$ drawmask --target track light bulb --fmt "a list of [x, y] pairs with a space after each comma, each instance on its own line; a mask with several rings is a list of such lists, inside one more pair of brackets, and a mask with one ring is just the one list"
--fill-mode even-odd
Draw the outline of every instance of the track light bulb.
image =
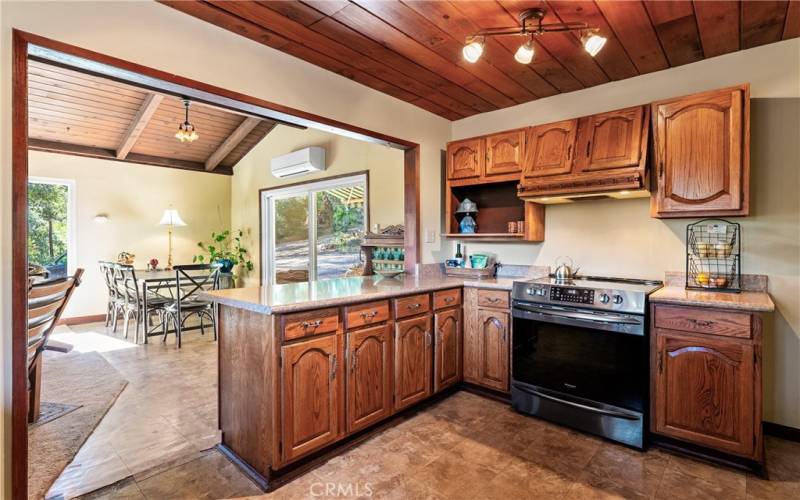
[[484, 43], [482, 40], [474, 39], [463, 47], [462, 52], [465, 60], [471, 63], [475, 63], [481, 56], [483, 52], [484, 47]]
[[586, 51], [593, 57], [597, 55], [604, 46], [607, 41], [606, 38], [601, 36], [596, 33], [588, 33], [583, 36], [581, 40], [583, 44]]
[[522, 64], [529, 64], [533, 59], [535, 51], [533, 45], [532, 40], [528, 40], [528, 41], [519, 47], [514, 56], [516, 61]]

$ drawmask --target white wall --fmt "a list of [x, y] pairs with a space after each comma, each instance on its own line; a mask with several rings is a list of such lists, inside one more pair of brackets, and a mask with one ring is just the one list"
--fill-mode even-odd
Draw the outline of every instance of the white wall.
[[[381, 227], [404, 223], [404, 155], [402, 150], [348, 138], [316, 130], [300, 130], [279, 125], [235, 166], [232, 187], [231, 225], [235, 229], [242, 229], [245, 233], [244, 243], [248, 249], [255, 268], [244, 276], [244, 286], [258, 286], [260, 274], [259, 235], [259, 190], [293, 183], [310, 181], [360, 171], [369, 171], [369, 202], [370, 224], [379, 223]], [[326, 171], [280, 181], [270, 173], [270, 160], [274, 157], [310, 146], [320, 146], [326, 149]]]
[[[745, 82], [751, 83], [751, 216], [741, 219], [743, 238], [743, 269], [745, 273], [768, 275], [777, 311], [768, 321], [765, 336], [764, 398], [766, 420], [800, 428], [800, 199], [797, 194], [800, 184], [800, 39], [794, 39], [654, 73], [471, 117], [453, 123], [453, 138], [458, 139], [513, 128], [561, 120]], [[684, 270], [685, 228], [692, 220], [658, 220], [649, 217], [649, 199], [617, 201], [587, 201], [565, 205], [551, 205], [546, 208], [545, 241], [541, 244], [468, 245], [468, 251], [492, 251], [508, 263], [549, 265], [560, 255], [570, 255], [588, 274], [662, 278], [665, 270]], [[452, 244], [443, 247], [442, 256], [452, 253]]]
[[[2, 371], [4, 431], [2, 468], [5, 472], [0, 496], [8, 497], [10, 410], [11, 393], [10, 374], [11, 331], [10, 327], [11, 225], [11, 93], [10, 84], [12, 27], [173, 73], [418, 143], [421, 147], [422, 179], [422, 227], [439, 227], [440, 150], [450, 137], [450, 124], [447, 120], [358, 84], [338, 75], [153, 2], [22, 2], [2, 1], [0, 5], [0, 78], [2, 85], [0, 100], [0, 162], [4, 167], [0, 172], [1, 220], [2, 238], [0, 246], [0, 302], [2, 341]], [[428, 260], [438, 247], [436, 242], [421, 249]]]
[[[189, 264], [193, 255], [201, 253], [197, 246], [198, 241], [209, 241], [211, 232], [230, 228], [231, 188], [231, 176], [227, 176], [50, 153], [31, 151], [29, 155], [29, 174], [33, 176], [67, 179], [75, 181], [76, 197], [75, 223], [76, 235], [75, 247], [76, 265], [85, 269], [83, 283], [74, 293], [64, 314], [64, 318], [104, 314], [107, 295], [105, 283], [98, 268], [98, 260], [113, 260], [123, 250], [134, 254], [136, 268], [145, 268], [150, 258], [157, 258], [161, 267], [167, 264], [168, 242], [167, 228], [157, 225], [164, 209], [171, 207], [177, 210], [187, 225], [173, 230], [173, 264]], [[103, 224], [94, 223], [94, 216], [101, 213], [108, 214], [108, 222]]]

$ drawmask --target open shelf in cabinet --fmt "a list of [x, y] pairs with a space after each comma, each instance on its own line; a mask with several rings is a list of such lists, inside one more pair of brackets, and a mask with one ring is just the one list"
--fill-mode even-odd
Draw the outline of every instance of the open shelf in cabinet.
[[[445, 237], [473, 240], [539, 242], [544, 241], [544, 206], [539, 204], [522, 200], [517, 195], [517, 181], [502, 182], [456, 186], [447, 185], [447, 225]], [[478, 212], [476, 218], [477, 232], [465, 234], [457, 231], [462, 216], [455, 213], [459, 205], [467, 197], [478, 205]], [[525, 221], [525, 230], [521, 233], [507, 233], [508, 222]]]

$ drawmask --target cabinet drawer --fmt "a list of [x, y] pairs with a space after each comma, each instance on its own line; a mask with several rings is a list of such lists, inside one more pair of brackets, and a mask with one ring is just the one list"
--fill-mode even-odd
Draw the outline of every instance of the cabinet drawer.
[[509, 308], [510, 304], [509, 297], [509, 292], [503, 290], [481, 289], [478, 292], [478, 307]]
[[461, 303], [461, 289], [451, 289], [447, 290], [437, 291], [433, 293], [433, 305], [435, 310], [457, 305]]
[[398, 319], [425, 313], [430, 311], [430, 298], [428, 294], [422, 294], [400, 298], [393, 301], [394, 304], [395, 318]]
[[655, 307], [655, 324], [657, 328], [741, 338], [751, 338], [751, 315], [747, 313], [742, 313], [709, 309], [673, 306], [660, 306]]
[[345, 320], [347, 329], [351, 329], [369, 325], [376, 324], [387, 321], [390, 315], [388, 301], [384, 300], [349, 306], [345, 307]]
[[337, 331], [339, 322], [339, 315], [337, 307], [285, 315], [281, 317], [281, 326], [284, 340], [289, 340]]

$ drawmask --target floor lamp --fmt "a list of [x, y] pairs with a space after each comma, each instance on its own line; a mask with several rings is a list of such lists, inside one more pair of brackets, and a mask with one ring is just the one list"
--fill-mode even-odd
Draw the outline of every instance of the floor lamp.
[[166, 226], [168, 227], [168, 258], [166, 270], [173, 270], [172, 249], [172, 236], [173, 228], [176, 227], [186, 226], [186, 223], [181, 218], [177, 210], [170, 208], [165, 210], [159, 223], [159, 225]]

